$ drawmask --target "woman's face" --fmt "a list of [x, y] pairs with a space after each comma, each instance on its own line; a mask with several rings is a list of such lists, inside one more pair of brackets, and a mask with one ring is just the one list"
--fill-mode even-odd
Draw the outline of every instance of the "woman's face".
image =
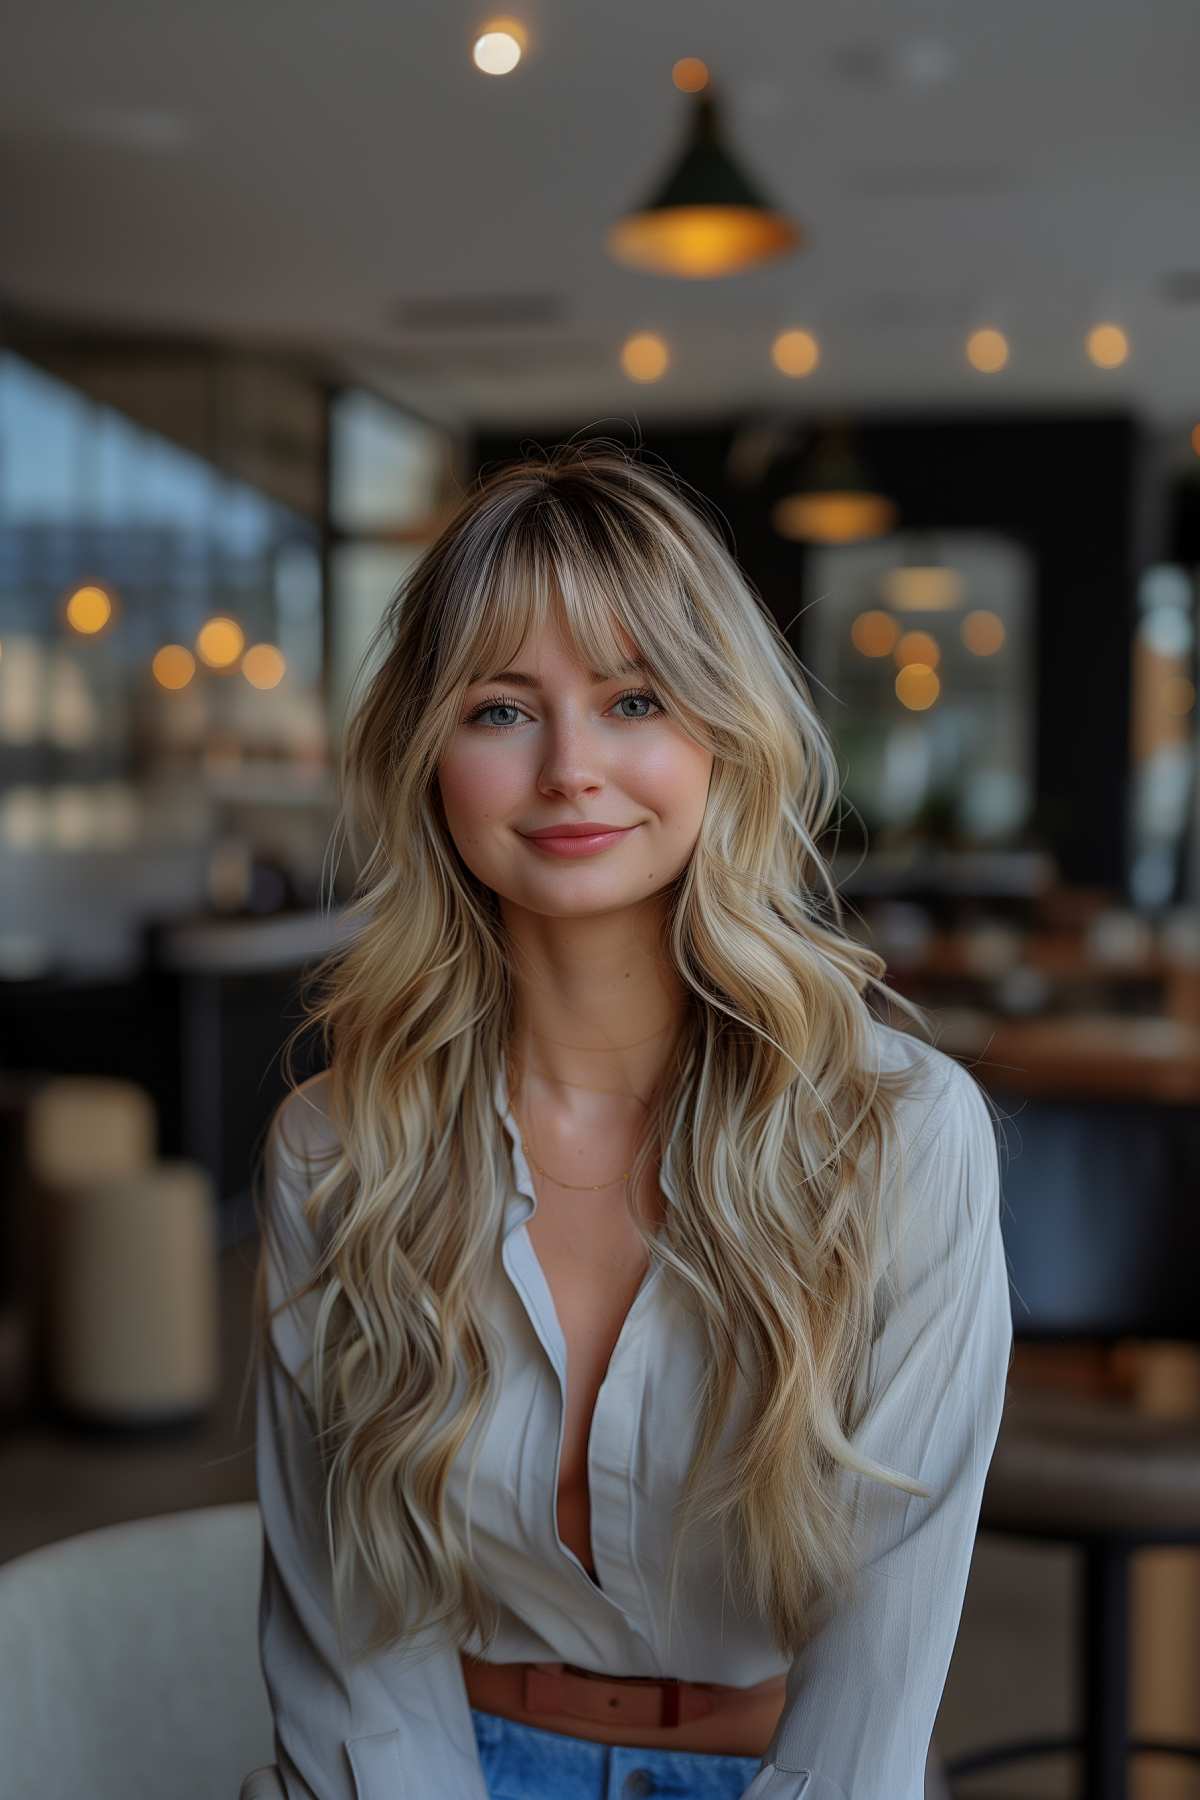
[[[450, 834], [470, 871], [504, 900], [533, 912], [553, 916], [581, 916], [617, 910], [643, 901], [669, 884], [688, 865], [706, 807], [713, 756], [667, 717], [640, 671], [632, 670], [618, 678], [596, 681], [557, 632], [548, 628], [539, 639], [528, 639], [509, 670], [474, 684], [465, 697], [458, 727], [439, 764], [438, 781]], [[528, 835], [547, 826], [598, 822], [627, 829], [590, 854], [566, 856], [531, 842]]]

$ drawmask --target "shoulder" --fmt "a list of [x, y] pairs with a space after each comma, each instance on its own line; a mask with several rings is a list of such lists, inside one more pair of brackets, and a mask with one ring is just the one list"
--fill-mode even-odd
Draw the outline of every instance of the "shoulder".
[[329, 1152], [336, 1156], [339, 1142], [331, 1119], [329, 1071], [323, 1071], [290, 1090], [274, 1110], [266, 1140], [259, 1217], [271, 1338], [278, 1356], [312, 1406], [313, 1392], [307, 1365], [321, 1292], [313, 1280], [320, 1264], [324, 1225], [315, 1230], [309, 1218], [307, 1203], [316, 1182], [329, 1166]]
[[888, 1179], [892, 1203], [888, 1208], [890, 1224], [911, 1227], [910, 1245], [939, 1246], [945, 1254], [957, 1253], [999, 1221], [999, 1156], [991, 1099], [968, 1067], [945, 1052], [909, 1034], [875, 1022], [881, 1069], [908, 1071], [910, 1078], [906, 1092], [895, 1102], [896, 1128]]
[[309, 1193], [339, 1154], [340, 1140], [332, 1118], [330, 1072], [326, 1070], [310, 1077], [287, 1093], [274, 1112], [267, 1135], [264, 1156], [264, 1218], [268, 1231], [277, 1236], [289, 1260], [311, 1260], [317, 1247], [304, 1210]]
[[332, 1115], [331, 1100], [332, 1079], [330, 1070], [326, 1069], [308, 1078], [290, 1091], [278, 1105], [272, 1119], [268, 1140], [269, 1152], [294, 1169], [305, 1170], [324, 1157], [337, 1152], [339, 1141]]
[[872, 1032], [880, 1071], [904, 1072], [908, 1078], [906, 1091], [898, 1102], [897, 1112], [907, 1150], [925, 1145], [940, 1130], [976, 1131], [983, 1125], [991, 1132], [991, 1105], [985, 1090], [968, 1068], [951, 1055], [906, 1032], [873, 1019]]

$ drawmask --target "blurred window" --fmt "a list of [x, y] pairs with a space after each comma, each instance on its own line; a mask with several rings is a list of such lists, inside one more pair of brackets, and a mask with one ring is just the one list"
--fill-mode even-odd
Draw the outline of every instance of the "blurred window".
[[405, 577], [437, 534], [455, 502], [456, 444], [450, 432], [365, 389], [347, 388], [333, 396], [330, 411], [330, 617], [328, 690], [329, 724], [332, 740], [340, 742], [348, 709], [364, 684], [383, 646], [370, 655], [373, 636]]
[[844, 796], [860, 815], [874, 849], [913, 835], [964, 847], [1003, 846], [1017, 841], [1033, 809], [1035, 708], [1032, 627], [1032, 560], [1022, 545], [1001, 536], [957, 532], [892, 535], [860, 544], [814, 548], [810, 553], [812, 603], [804, 611], [804, 661], [812, 673], [811, 694], [836, 746]]
[[[1138, 905], [1153, 910], [1170, 905], [1183, 894], [1200, 892], [1200, 833], [1197, 829], [1198, 785], [1197, 652], [1200, 582], [1197, 572], [1175, 564], [1158, 564], [1144, 570], [1138, 588], [1138, 607], [1133, 650], [1131, 826], [1131, 895]], [[1185, 865], [1189, 852], [1196, 865], [1188, 879]]]
[[450, 446], [447, 433], [382, 398], [360, 389], [345, 389], [334, 398], [331, 410], [331, 523], [337, 532], [356, 534], [410, 530], [421, 531], [442, 500]]
[[[0, 353], [0, 791], [14, 785], [146, 780], [163, 758], [202, 758], [217, 740], [227, 755], [245, 738], [256, 753], [288, 757], [298, 735], [308, 759], [314, 753], [310, 697], [321, 681], [320, 524], [14, 353]], [[216, 614], [231, 616], [242, 633], [242, 651], [220, 670], [208, 667], [196, 644], [205, 621]], [[172, 686], [158, 681], [156, 659], [165, 646], [180, 646], [196, 659], [191, 678]], [[263, 657], [245, 654], [264, 644], [281, 653], [275, 680]], [[100, 599], [73, 602], [81, 590], [99, 590]], [[301, 726], [296, 707], [310, 714]]]

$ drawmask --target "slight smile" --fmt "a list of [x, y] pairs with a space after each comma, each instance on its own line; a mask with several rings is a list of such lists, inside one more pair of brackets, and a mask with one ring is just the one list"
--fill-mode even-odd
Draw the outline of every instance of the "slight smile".
[[586, 828], [558, 833], [551, 832], [537, 837], [519, 832], [532, 847], [555, 855], [568, 857], [590, 854], [616, 843], [637, 827], [632, 826], [623, 828], [603, 828], [593, 831]]

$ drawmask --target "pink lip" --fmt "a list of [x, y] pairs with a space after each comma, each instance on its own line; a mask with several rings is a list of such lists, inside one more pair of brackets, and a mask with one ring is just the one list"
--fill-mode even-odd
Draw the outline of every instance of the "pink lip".
[[522, 832], [522, 837], [596, 837], [596, 832], [630, 832], [634, 828], [629, 824], [610, 824], [607, 819], [584, 819], [573, 824], [569, 820], [562, 824], [541, 824], [535, 832]]
[[614, 832], [631, 828], [622, 828], [605, 821], [589, 821], [564, 824], [542, 828], [522, 834], [533, 839], [542, 839], [554, 837], [582, 837]]
[[554, 828], [537, 833], [522, 834], [538, 847], [555, 855], [571, 857], [590, 854], [613, 844], [635, 827], [611, 827], [602, 825], [566, 828]]

